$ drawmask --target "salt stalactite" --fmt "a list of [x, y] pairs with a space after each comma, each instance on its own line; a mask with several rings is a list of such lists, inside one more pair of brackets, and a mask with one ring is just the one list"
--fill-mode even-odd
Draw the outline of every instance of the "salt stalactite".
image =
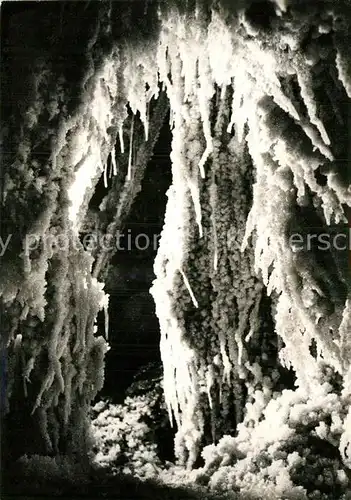
[[[169, 190], [164, 229], [162, 235], [159, 252], [155, 262], [155, 268], [158, 278], [151, 289], [156, 302], [156, 311], [160, 321], [161, 331], [161, 353], [164, 369], [164, 388], [171, 419], [173, 411], [179, 427], [182, 421], [182, 430], [178, 435], [176, 446], [177, 452], [181, 455], [188, 450], [190, 451], [190, 462], [194, 461], [199, 450], [199, 443], [203, 430], [203, 423], [194, 412], [199, 403], [200, 393], [197, 382], [195, 350], [184, 342], [187, 334], [182, 316], [182, 302], [190, 301], [196, 309], [198, 300], [191, 273], [183, 265], [190, 239], [197, 238], [199, 233], [195, 236], [192, 220], [195, 210], [192, 201], [192, 191], [189, 185], [192, 176], [198, 176], [198, 164], [201, 152], [201, 144], [196, 144], [199, 139], [197, 134], [199, 110], [192, 108], [193, 118], [185, 120], [180, 113], [174, 113], [174, 128], [171, 154], [173, 175], [173, 184]], [[176, 73], [172, 73], [174, 87], [166, 88], [170, 95], [173, 91], [181, 94], [183, 86], [180, 75]], [[183, 154], [183, 144], [191, 133], [195, 154], [191, 150]], [[175, 55], [172, 66], [179, 67], [179, 58]]]
[[[22, 254], [9, 268], [12, 272], [1, 277], [0, 291], [10, 324], [7, 330], [8, 373], [7, 406], [10, 412], [13, 398], [29, 397], [33, 419], [40, 427], [45, 453], [73, 453], [82, 457], [86, 456], [88, 443], [89, 404], [104, 384], [104, 356], [108, 349], [105, 339], [97, 335], [95, 322], [99, 309], [107, 310], [108, 296], [104, 293], [102, 284], [92, 277], [93, 258], [83, 247], [79, 239], [79, 232], [90, 198], [99, 179], [116, 140], [111, 131], [121, 131], [126, 117], [128, 100], [134, 104], [134, 110], [143, 116], [144, 102], [137, 99], [145, 88], [145, 75], [136, 72], [133, 88], [127, 88], [125, 79], [129, 79], [129, 72], [133, 70], [119, 48], [114, 47], [103, 59], [103, 63], [97, 65], [88, 53], [90, 67], [82, 85], [82, 91], [77, 108], [68, 116], [63, 111], [56, 124], [48, 158], [37, 157], [33, 140], [36, 124], [42, 131], [46, 113], [45, 106], [34, 108], [30, 102], [26, 114], [31, 120], [24, 120], [20, 139], [11, 168], [7, 170], [6, 201], [12, 209], [12, 220], [18, 220]], [[52, 101], [57, 100], [57, 109], [62, 98], [64, 81], [41, 61], [31, 74], [37, 101], [42, 102], [42, 93], [55, 82], [57, 87], [50, 95]], [[23, 224], [21, 215], [23, 207], [28, 207], [28, 219]], [[146, 99], [151, 99], [159, 90], [153, 86]], [[15, 376], [19, 369], [22, 374], [22, 385], [16, 381]], [[21, 332], [21, 355], [18, 356], [19, 332]], [[105, 336], [108, 336], [108, 320], [105, 316]], [[22, 194], [23, 180], [29, 189]], [[97, 43], [98, 35], [94, 34], [91, 44]], [[147, 77], [151, 88], [152, 78], [148, 70]], [[37, 174], [40, 170], [44, 173], [40, 179]], [[112, 163], [115, 171], [116, 166], [113, 158]]]
[[134, 116], [133, 114], [131, 122], [130, 135], [129, 154], [128, 161], [128, 165], [127, 180], [130, 181], [131, 179], [132, 173], [133, 153], [133, 145], [134, 125]]
[[[166, 86], [172, 109], [173, 138], [172, 149], [173, 179], [159, 253], [155, 263], [156, 280], [153, 287], [162, 334], [161, 350], [165, 368], [165, 394], [170, 410], [174, 412], [179, 426], [178, 441], [186, 448], [191, 443], [190, 457], [194, 457], [204, 418], [197, 394], [202, 391], [209, 395], [212, 387], [226, 383], [234, 387], [234, 380], [248, 380], [248, 372], [256, 381], [247, 382], [248, 401], [243, 401], [246, 425], [254, 414], [256, 423], [272, 394], [273, 378], [262, 373], [262, 359], [252, 362], [250, 351], [261, 327], [259, 318], [263, 284], [274, 298], [276, 331], [286, 344], [279, 354], [283, 366], [294, 368], [300, 388], [308, 392], [326, 378], [319, 362], [326, 362], [342, 376], [347, 376], [349, 364], [337, 345], [344, 330], [345, 293], [336, 291], [338, 286], [345, 291], [345, 278], [332, 278], [324, 264], [312, 264], [314, 255], [295, 251], [289, 240], [289, 228], [301, 227], [300, 212], [317, 212], [320, 224], [326, 228], [332, 221], [339, 225], [345, 220], [343, 206], [351, 204], [349, 185], [342, 181], [331, 147], [337, 138], [332, 132], [330, 117], [323, 121], [315, 93], [317, 68], [327, 66], [333, 79], [339, 77], [348, 93], [348, 71], [342, 43], [338, 40], [336, 62], [331, 51], [318, 52], [313, 59], [301, 48], [303, 36], [313, 27], [320, 34], [325, 31], [318, 29], [323, 22], [315, 10], [305, 14], [292, 10], [287, 24], [282, 9], [276, 25], [281, 30], [278, 41], [271, 33], [256, 32], [247, 19], [242, 23], [234, 19], [227, 25], [220, 13], [214, 9], [208, 26], [200, 17], [187, 19], [175, 12], [163, 20], [158, 57], [159, 76]], [[209, 101], [215, 93], [215, 83], [224, 91], [226, 86], [232, 85], [232, 115], [226, 126], [228, 133], [235, 134], [232, 142], [228, 139], [227, 152], [223, 152], [223, 135], [218, 134], [218, 147], [211, 125]], [[220, 179], [228, 180], [227, 175], [234, 175], [237, 188], [247, 174], [250, 161], [254, 166], [253, 204], [248, 215], [248, 194], [236, 192], [232, 202], [240, 221], [240, 230], [232, 233], [235, 223], [229, 214], [230, 200], [221, 203]], [[212, 324], [207, 333], [204, 321], [197, 320], [177, 273], [183, 268], [197, 301], [199, 313]], [[192, 193], [186, 174], [199, 153], [194, 144], [201, 145], [200, 174], [196, 198]], [[255, 270], [249, 256], [246, 269], [245, 258], [228, 246], [228, 232], [233, 235], [231, 243], [248, 252], [251, 239], [254, 247]], [[201, 141], [194, 142], [191, 124], [199, 110], [202, 124]], [[315, 171], [329, 165], [328, 183], [322, 186], [316, 182]], [[231, 273], [245, 283], [237, 293], [224, 263], [232, 258]], [[205, 249], [193, 233], [195, 220], [202, 235], [211, 234]], [[189, 351], [187, 366], [173, 354], [181, 348]], [[219, 352], [221, 357], [222, 380], [213, 374], [219, 367], [213, 362]], [[227, 304], [220, 303], [222, 290], [231, 291]], [[214, 266], [208, 262], [208, 249], [214, 245]], [[317, 357], [309, 351], [312, 341], [316, 342]], [[202, 302], [207, 294], [212, 303], [212, 310]], [[294, 78], [299, 87], [299, 97], [291, 86]], [[346, 99], [340, 86], [337, 91], [339, 100]], [[193, 210], [189, 204], [188, 186], [193, 200]], [[324, 84], [326, 94], [332, 83], [328, 81]], [[197, 206], [201, 201], [201, 220]], [[190, 422], [194, 432], [191, 442]], [[209, 205], [213, 214], [207, 215]], [[244, 138], [248, 148], [245, 154]]]
[[[245, 184], [250, 178], [249, 163], [242, 165], [240, 161], [245, 152], [237, 143], [230, 142], [231, 137], [224, 138], [223, 132], [229, 120], [228, 111], [228, 97], [223, 96], [217, 120], [217, 127], [213, 139], [213, 161], [210, 167], [210, 179], [205, 181], [202, 191], [202, 207], [207, 206], [203, 219], [204, 238], [193, 232], [196, 219], [195, 210], [191, 203], [191, 193], [182, 174], [185, 165], [190, 164], [198, 176], [197, 157], [193, 158], [193, 151], [197, 151], [200, 157], [205, 146], [196, 149], [193, 143], [183, 152], [175, 148], [184, 142], [177, 141], [180, 132], [195, 141], [198, 135], [191, 135], [191, 128], [186, 129], [184, 123], [178, 132], [176, 120], [173, 133], [172, 158], [174, 174], [159, 251], [155, 264], [156, 280], [151, 290], [156, 302], [156, 312], [160, 319], [161, 333], [161, 353], [164, 365], [165, 381], [165, 394], [170, 410], [174, 412], [179, 428], [176, 441], [176, 450], [180, 458], [192, 464], [198, 452], [206, 409], [201, 400], [202, 394], [207, 394], [209, 406], [214, 409], [214, 394], [221, 394], [222, 400], [219, 406], [224, 410], [227, 400], [222, 391], [223, 385], [235, 385], [237, 402], [241, 400], [243, 389], [240, 380], [250, 371], [254, 373], [244, 347], [244, 339], [248, 324], [255, 334], [259, 325], [257, 307], [253, 316], [255, 300], [260, 300], [262, 285], [254, 276], [253, 262], [248, 253], [243, 259], [239, 253], [249, 206], [250, 192], [245, 192]], [[192, 112], [195, 120], [188, 123], [197, 128], [196, 109], [196, 96], [189, 95], [193, 99]], [[191, 284], [192, 292], [188, 294], [187, 285], [180, 278], [182, 270]], [[179, 350], [190, 351], [189, 356], [176, 356]], [[217, 268], [213, 269], [214, 254], [218, 256]], [[218, 184], [214, 198], [214, 177]], [[190, 311], [194, 320], [187, 317]], [[215, 357], [220, 353], [220, 363]], [[199, 310], [199, 314], [195, 314], [194, 307]]]
[[[70, 128], [75, 128], [76, 132], [72, 139], [72, 143], [69, 152], [70, 156], [68, 160], [72, 166], [76, 165], [80, 167], [75, 169], [74, 180], [68, 188], [68, 194], [71, 204], [69, 215], [72, 222], [78, 228], [85, 213], [89, 196], [102, 172], [104, 171], [104, 178], [107, 185], [107, 157], [101, 158], [102, 144], [110, 148], [111, 139], [106, 132], [117, 119], [117, 127], [121, 127], [126, 116], [126, 112], [122, 103], [116, 108], [117, 99], [123, 89], [123, 81], [118, 81], [118, 76], [122, 69], [117, 50], [106, 59], [103, 68], [97, 76], [97, 82], [92, 99], [87, 105], [86, 110], [81, 109], [75, 123], [62, 125], [63, 131], [59, 130], [58, 135], [64, 136]], [[98, 133], [94, 133], [94, 125], [99, 127]]]
[[[23, 314], [18, 317], [8, 340], [8, 357], [12, 360], [16, 350], [16, 344], [10, 341], [17, 330], [24, 331], [20, 368], [23, 374], [25, 397], [29, 397], [28, 383], [37, 388], [37, 393], [30, 392], [33, 399], [32, 415], [37, 416], [47, 453], [60, 451], [56, 429], [61, 427], [65, 439], [66, 452], [72, 451], [84, 455], [88, 420], [87, 412], [90, 402], [103, 385], [103, 359], [108, 347], [103, 338], [94, 336], [94, 324], [98, 311], [105, 306], [107, 297], [103, 291], [103, 285], [91, 279], [92, 258], [83, 250], [78, 237], [78, 230], [81, 211], [84, 204], [84, 195], [98, 175], [102, 164], [102, 141], [109, 139], [105, 132], [111, 124], [113, 103], [107, 95], [107, 88], [102, 87], [101, 74], [97, 75], [96, 83], [91, 100], [66, 122], [62, 121], [57, 132], [57, 141], [53, 146], [51, 161], [54, 168], [45, 180], [44, 196], [47, 202], [38, 218], [33, 220], [23, 241], [23, 280], [18, 293], [10, 299], [4, 295], [8, 308], [23, 308]], [[101, 73], [113, 87], [112, 75], [116, 72], [115, 64], [108, 60]], [[7, 192], [7, 201], [16, 194], [17, 185], [14, 181], [12, 191]], [[61, 176], [61, 190], [52, 178]], [[68, 131], [72, 132], [69, 145], [64, 139]], [[14, 394], [10, 386], [7, 395], [10, 402]], [[66, 174], [65, 169], [71, 167], [75, 174]], [[52, 408], [60, 408], [61, 413], [56, 413]], [[36, 161], [29, 156], [26, 162]], [[10, 361], [11, 370], [17, 369]], [[66, 200], [72, 200], [70, 207]]]
[[116, 154], [115, 148], [114, 146], [111, 153], [111, 159], [113, 171], [113, 175], [116, 176], [117, 174]]
[[[164, 121], [169, 110], [169, 104], [165, 93], [161, 92], [149, 117], [149, 128], [148, 141], [143, 141], [142, 131], [140, 122], [136, 121], [136, 132], [135, 136], [136, 148], [134, 167], [132, 174], [132, 180], [128, 180], [127, 172], [128, 168], [128, 158], [119, 159], [119, 166], [118, 173], [113, 185], [108, 194], [100, 205], [100, 209], [103, 210], [108, 219], [104, 228], [100, 227], [105, 233], [104, 237], [109, 241], [118, 240], [120, 232], [123, 227], [125, 219], [128, 215], [136, 197], [142, 188], [142, 182], [147, 164], [152, 157], [154, 148]], [[96, 254], [93, 272], [93, 276], [102, 279], [106, 270], [107, 265], [113, 254], [113, 250], [109, 248], [102, 248]]]
[[119, 129], [119, 139], [121, 151], [122, 155], [124, 152], [124, 146], [123, 129], [123, 124], [122, 124]]
[[[307, 135], [313, 144], [308, 144], [300, 133], [296, 142], [283, 130], [284, 120], [280, 122], [281, 132], [273, 122], [275, 106], [260, 106], [267, 98], [263, 95], [258, 96], [255, 105], [256, 113], [248, 118], [249, 133], [247, 137], [250, 152], [257, 166], [258, 172], [253, 206], [249, 219], [248, 232], [254, 220], [254, 227], [259, 228], [256, 246], [256, 257], [257, 269], [262, 270], [266, 285], [270, 288], [281, 292], [277, 312], [277, 330], [286, 343], [285, 353], [296, 371], [302, 383], [309, 385], [313, 379], [312, 372], [317, 376], [317, 363], [308, 352], [308, 346], [314, 338], [320, 353], [338, 372], [342, 374], [342, 360], [335, 341], [338, 337], [336, 328], [334, 339], [330, 334], [330, 328], [340, 322], [340, 313], [342, 306], [336, 309], [334, 314], [328, 313], [324, 307], [324, 299], [326, 292], [321, 291], [320, 286], [336, 286], [328, 283], [327, 271], [317, 266], [313, 269], [307, 267], [311, 256], [295, 253], [284, 236], [286, 229], [292, 222], [291, 206], [303, 199], [308, 203], [305, 192], [308, 188], [320, 198], [326, 225], [333, 219], [337, 224], [344, 219], [342, 204], [350, 204], [351, 198], [342, 185], [334, 186], [329, 182], [323, 188], [317, 184], [313, 172], [333, 159], [327, 148], [320, 146], [320, 140], [314, 135]], [[330, 143], [323, 124], [315, 119], [316, 107], [312, 93], [312, 79], [306, 77], [310, 71], [307, 65], [295, 67], [293, 62], [293, 67], [301, 87], [301, 98], [305, 102], [312, 124], [316, 125], [326, 146]], [[275, 187], [274, 197], [266, 197], [271, 185]], [[303, 119], [301, 116], [301, 129], [307, 134]], [[297, 201], [294, 190], [297, 185], [299, 191]], [[268, 270], [272, 265], [271, 276], [268, 281]], [[262, 226], [267, 230], [262, 233]], [[301, 363], [304, 355], [305, 362]]]
[[145, 139], [147, 142], [149, 134], [148, 106], [152, 97], [157, 98], [159, 92], [157, 68], [154, 63], [153, 56], [157, 51], [155, 43], [150, 42], [144, 46], [141, 45], [137, 46], [126, 46], [124, 52], [127, 62], [124, 72], [124, 77], [126, 81], [126, 97], [134, 115], [139, 112], [141, 122], [143, 123], [145, 134]]
[[[247, 216], [250, 193], [245, 194], [245, 177], [249, 175], [248, 165], [241, 166], [240, 159], [245, 151], [237, 144], [237, 156], [233, 145], [225, 144], [223, 136], [223, 123], [229, 124], [228, 101], [223, 87], [215, 132], [211, 132], [210, 100], [215, 93], [208, 56], [199, 42], [203, 21], [187, 23], [180, 18], [170, 20], [171, 30], [165, 29], [161, 36], [159, 55], [160, 78], [166, 78], [166, 87], [173, 112], [172, 168], [173, 183], [170, 189], [164, 228], [155, 265], [156, 280], [151, 290], [156, 302], [156, 312], [160, 319], [161, 333], [161, 351], [164, 367], [165, 394], [169, 409], [175, 415], [179, 429], [176, 440], [176, 453], [190, 465], [195, 461], [200, 446], [206, 410], [201, 401], [202, 393], [208, 394], [208, 404], [213, 408], [213, 391], [222, 397], [222, 386], [234, 384], [238, 388], [237, 401], [241, 398], [240, 379], [247, 370], [243, 365], [249, 361], [244, 353], [243, 338], [250, 312], [255, 300], [260, 300], [261, 285], [254, 277], [252, 262], [242, 259], [242, 270], [246, 267], [246, 285], [241, 279], [236, 285], [228, 278], [238, 265], [241, 241]], [[208, 161], [210, 181], [202, 178], [204, 173], [199, 166], [205, 157]], [[198, 58], [204, 58], [198, 66], [203, 85], [196, 85], [196, 69]], [[227, 234], [232, 229], [234, 250], [228, 247]], [[200, 311], [192, 321], [186, 317], [194, 307]], [[219, 351], [224, 371], [213, 360]], [[209, 273], [211, 259], [217, 262], [214, 270]], [[233, 185], [228, 200], [225, 186]], [[198, 234], [194, 233], [194, 221], [198, 227]], [[178, 357], [180, 350], [190, 353]], [[239, 325], [235, 317], [241, 314]], [[194, 197], [194, 181], [197, 189]], [[227, 298], [230, 289], [234, 292]], [[233, 202], [233, 211], [229, 208]]]

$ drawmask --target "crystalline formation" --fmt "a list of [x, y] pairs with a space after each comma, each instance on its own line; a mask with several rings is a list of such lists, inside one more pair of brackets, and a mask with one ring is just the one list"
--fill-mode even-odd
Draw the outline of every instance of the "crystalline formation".
[[[64, 440], [67, 452], [86, 453], [88, 431], [87, 408], [103, 385], [104, 356], [109, 346], [94, 327], [98, 311], [108, 305], [92, 256], [80, 245], [79, 234], [95, 186], [104, 169], [106, 183], [108, 158], [112, 150], [113, 176], [119, 173], [118, 155], [126, 157], [127, 167], [123, 190], [115, 200], [116, 218], [122, 213], [141, 164], [133, 152], [137, 135], [135, 115], [143, 127], [145, 157], [155, 134], [155, 104], [165, 92], [171, 110], [172, 150], [172, 178], [152, 289], [161, 330], [160, 348], [164, 370], [164, 391], [170, 418], [177, 424], [175, 447], [178, 458], [192, 467], [208, 439], [208, 428], [215, 443], [230, 432], [241, 458], [282, 445], [294, 432], [288, 422], [307, 424], [303, 417], [311, 411], [331, 418], [322, 438], [336, 440], [345, 467], [351, 467], [350, 352], [351, 310], [348, 262], [332, 252], [299, 251], [290, 244], [291, 233], [307, 234], [309, 228], [344, 227], [351, 196], [348, 174], [348, 109], [351, 96], [351, 71], [349, 51], [351, 12], [348, 3], [311, 2], [308, 9], [299, 2], [260, 2], [272, 15], [258, 16], [253, 6], [241, 1], [233, 13], [216, 2], [191, 9], [157, 7], [157, 34], [148, 41], [121, 39], [113, 40], [113, 7], [107, 2], [98, 9], [98, 23], [87, 44], [86, 62], [77, 105], [69, 106], [73, 84], [53, 68], [50, 58], [33, 56], [29, 96], [18, 112], [16, 126], [8, 129], [4, 141], [12, 144], [12, 153], [6, 157], [3, 202], [9, 234], [16, 227], [11, 254], [2, 256], [0, 287], [7, 358], [7, 411], [15, 393], [31, 402], [32, 415], [38, 415], [46, 453], [59, 453]], [[276, 488], [287, 481], [276, 472]], [[47, 156], [36, 155], [37, 147], [47, 151]], [[57, 234], [64, 235], [62, 246], [57, 245]], [[251, 482], [247, 473], [240, 487]], [[111, 223], [108, 230], [113, 233], [117, 226]]]

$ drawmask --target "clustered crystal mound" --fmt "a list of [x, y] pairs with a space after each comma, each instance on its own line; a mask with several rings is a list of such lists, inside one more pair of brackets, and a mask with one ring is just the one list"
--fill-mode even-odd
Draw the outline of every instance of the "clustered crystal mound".
[[[210, 482], [216, 484], [226, 473], [228, 489], [235, 485], [247, 493], [300, 498], [312, 488], [299, 477], [302, 466], [311, 469], [304, 449], [318, 455], [310, 435], [334, 447], [336, 459], [328, 478], [316, 477], [317, 484], [346, 484], [351, 461], [350, 358], [351, 309], [349, 268], [335, 252], [298, 251], [289, 244], [289, 234], [298, 228], [305, 236], [311, 228], [344, 227], [346, 208], [351, 206], [351, 197], [347, 158], [351, 71], [349, 56], [351, 9], [348, 3], [277, 1], [273, 2], [239, 3], [235, 14], [216, 3], [198, 6], [192, 11], [159, 6], [157, 35], [147, 42], [112, 41], [113, 5], [101, 7], [98, 26], [87, 43], [87, 66], [78, 106], [68, 114], [65, 104], [69, 91], [63, 78], [59, 79], [49, 60], [34, 56], [30, 98], [21, 109], [21, 126], [6, 139], [15, 145], [5, 173], [4, 205], [8, 215], [8, 228], [18, 225], [15, 241], [19, 251], [6, 259], [0, 283], [8, 356], [8, 400], [26, 398], [33, 402], [33, 413], [39, 417], [45, 452], [57, 453], [65, 442], [71, 452], [86, 453], [88, 406], [103, 383], [103, 356], [109, 346], [93, 329], [98, 310], [106, 305], [106, 296], [98, 279], [107, 255], [102, 255], [92, 278], [93, 257], [79, 246], [79, 231], [95, 186], [113, 150], [113, 171], [118, 172], [119, 161], [127, 166], [126, 183], [116, 201], [118, 214], [126, 205], [126, 198], [147, 158], [139, 162], [134, 152], [134, 118], [143, 125], [147, 145], [155, 139], [159, 126], [152, 135], [152, 101], [158, 98], [160, 83], [168, 98], [171, 111], [173, 180], [169, 192], [164, 226], [155, 265], [156, 279], [152, 288], [161, 329], [161, 353], [164, 369], [164, 392], [170, 418], [177, 421], [175, 452], [180, 462], [192, 467], [211, 435], [221, 451], [223, 433], [231, 433], [230, 465], [224, 460]], [[69, 235], [72, 244], [65, 252], [53, 245], [26, 251], [26, 238], [30, 234], [42, 239], [59, 234]], [[35, 148], [42, 133], [50, 151], [47, 157], [38, 156]], [[129, 151], [124, 151], [125, 123], [129, 129]], [[110, 234], [119, 228], [111, 220]], [[257, 469], [266, 471], [258, 482]], [[312, 408], [315, 414], [311, 421], [307, 415]], [[268, 9], [263, 16], [259, 7]]]
[[100, 401], [92, 407], [92, 429], [94, 438], [93, 459], [94, 463], [113, 472], [120, 472], [144, 479], [157, 477], [166, 464], [162, 458], [162, 447], [168, 435], [171, 437], [160, 377], [155, 380], [145, 380], [138, 383], [134, 383], [134, 387], [129, 390], [123, 404], [113, 404], [108, 401]]

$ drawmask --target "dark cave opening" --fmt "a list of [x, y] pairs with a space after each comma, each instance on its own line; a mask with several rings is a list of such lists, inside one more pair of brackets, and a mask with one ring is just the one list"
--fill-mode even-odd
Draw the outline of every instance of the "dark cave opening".
[[[151, 159], [147, 165], [140, 192], [137, 196], [125, 221], [120, 241], [121, 247], [111, 259], [105, 279], [105, 290], [109, 295], [109, 340], [110, 349], [105, 358], [105, 376], [104, 387], [97, 397], [110, 400], [113, 404], [122, 404], [128, 396], [136, 396], [149, 393], [155, 394], [155, 408], [160, 408], [154, 416], [157, 430], [154, 437], [158, 450], [158, 454], [161, 460], [174, 460], [174, 441], [175, 429], [171, 428], [166, 412], [162, 411], [163, 391], [159, 390], [163, 372], [160, 350], [160, 334], [159, 323], [155, 310], [154, 300], [149, 290], [155, 277], [153, 270], [153, 266], [164, 221], [167, 200], [166, 193], [172, 181], [170, 153], [172, 136], [169, 124], [169, 114], [167, 114]], [[99, 203], [107, 191], [101, 178], [92, 202]], [[102, 311], [97, 318], [98, 329], [104, 331], [104, 314]]]
[[[155, 305], [149, 290], [155, 277], [153, 270], [153, 264], [157, 251], [160, 234], [163, 226], [166, 204], [166, 192], [171, 183], [171, 134], [168, 115], [161, 130], [153, 155], [146, 168], [141, 191], [137, 196], [123, 228], [120, 248], [111, 259], [105, 281], [105, 290], [110, 295], [109, 306], [109, 338], [110, 350], [106, 356], [104, 387], [98, 397], [107, 397], [115, 403], [123, 403], [127, 391], [136, 377], [148, 376], [156, 371], [162, 374], [159, 346], [160, 333], [158, 320], [155, 313]], [[91, 203], [97, 207], [107, 192], [101, 177]], [[99, 330], [104, 331], [104, 314], [100, 313], [97, 321]]]
[[265, 0], [259, 0], [253, 2], [246, 10], [245, 15], [246, 19], [257, 29], [268, 30], [270, 27], [272, 22], [276, 15], [275, 9], [273, 5], [269, 1]]

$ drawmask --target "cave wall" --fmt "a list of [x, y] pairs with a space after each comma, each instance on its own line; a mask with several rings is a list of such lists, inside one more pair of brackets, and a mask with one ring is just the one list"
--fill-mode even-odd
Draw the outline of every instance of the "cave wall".
[[[296, 230], [305, 236], [313, 231], [344, 230], [347, 223], [345, 207], [350, 204], [348, 166], [342, 164], [348, 151], [348, 135], [341, 124], [347, 122], [348, 80], [343, 48], [348, 35], [348, 24], [341, 22], [341, 11], [331, 11], [322, 1], [307, 11], [297, 2], [287, 9], [270, 7], [266, 15], [260, 16], [262, 3], [255, 3], [234, 19], [214, 11], [209, 24], [207, 17], [195, 17], [190, 24], [178, 17], [177, 29], [170, 33], [175, 18], [165, 19], [165, 29], [161, 33], [168, 41], [168, 59], [161, 65], [174, 115], [174, 126], [172, 147], [173, 183], [169, 191], [165, 223], [155, 267], [157, 278], [152, 289], [161, 326], [161, 351], [164, 367], [165, 394], [170, 414], [177, 422], [176, 452], [181, 460], [191, 465], [195, 463], [206, 433], [216, 442], [226, 430], [231, 433], [258, 426], [269, 400], [279, 399], [285, 390], [295, 386], [311, 395], [316, 387], [335, 387], [345, 405], [348, 398], [348, 364], [339, 343], [346, 342], [349, 317], [349, 276], [347, 248], [342, 252], [313, 250], [296, 251], [289, 239]], [[327, 182], [317, 182], [320, 171], [326, 172]], [[344, 377], [345, 384], [340, 395], [340, 380]]]
[[[2, 5], [2, 50], [3, 56], [2, 115], [7, 120], [2, 132], [3, 141], [1, 235], [10, 242], [1, 262], [1, 306], [2, 344], [6, 354], [6, 374], [2, 382], [6, 390], [4, 427], [9, 445], [3, 448], [14, 457], [26, 453], [52, 454], [71, 453], [84, 457], [90, 446], [88, 409], [91, 401], [102, 387], [104, 378], [103, 361], [108, 345], [103, 337], [96, 333], [95, 321], [98, 311], [108, 303], [102, 285], [93, 274], [94, 256], [81, 245], [79, 230], [84, 222], [88, 203], [115, 144], [119, 129], [128, 114], [126, 104], [145, 87], [142, 77], [129, 89], [128, 67], [124, 76], [127, 51], [126, 40], [130, 43], [139, 36], [138, 25], [147, 39], [148, 15], [136, 16], [129, 3], [113, 11], [120, 17], [111, 33], [111, 12], [109, 6], [94, 2], [90, 5], [44, 2], [35, 6], [31, 3]], [[35, 436], [32, 441], [22, 438], [27, 429]], [[125, 51], [119, 58], [116, 39]], [[155, 139], [151, 130], [151, 142], [146, 144], [152, 149]], [[132, 33], [132, 18], [137, 21]], [[134, 186], [134, 174], [129, 183]]]

